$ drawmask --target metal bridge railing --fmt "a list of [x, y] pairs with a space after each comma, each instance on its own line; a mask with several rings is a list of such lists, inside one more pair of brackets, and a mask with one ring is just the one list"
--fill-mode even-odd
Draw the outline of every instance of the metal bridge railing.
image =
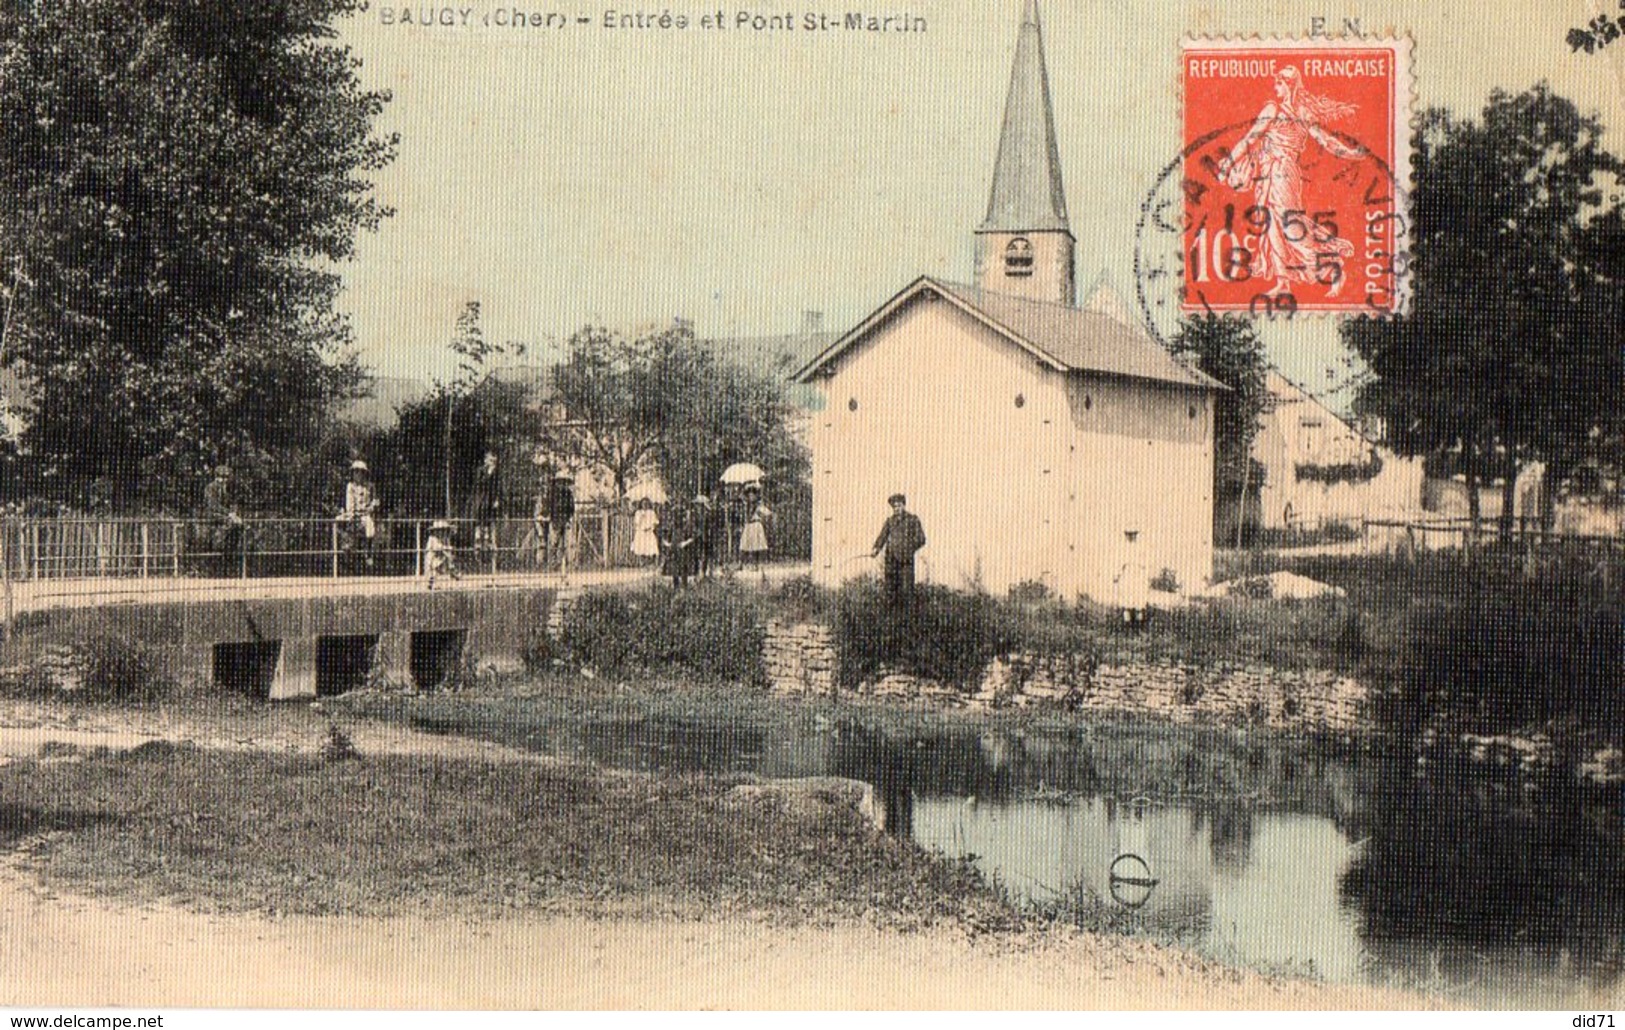
[[[99, 517], [13, 517], [0, 522], [0, 572], [13, 581], [180, 578], [239, 579], [282, 577], [409, 576], [422, 574], [422, 555], [433, 518], [376, 518], [370, 540], [355, 522], [331, 518], [251, 518], [235, 526], [206, 519]], [[451, 537], [460, 573], [483, 573], [606, 569], [630, 566], [631, 514], [606, 507], [579, 509], [563, 534], [546, 541], [543, 525], [531, 519], [500, 519], [492, 523], [492, 545], [482, 538], [476, 548], [474, 520], [454, 519]]]

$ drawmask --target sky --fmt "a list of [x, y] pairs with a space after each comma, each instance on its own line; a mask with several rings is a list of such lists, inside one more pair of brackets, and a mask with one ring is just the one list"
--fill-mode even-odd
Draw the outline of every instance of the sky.
[[[376, 178], [378, 196], [397, 213], [359, 241], [343, 297], [364, 359], [379, 374], [424, 378], [449, 372], [446, 344], [464, 302], [479, 300], [488, 338], [527, 342], [545, 357], [587, 322], [627, 329], [688, 317], [702, 336], [791, 334], [812, 310], [834, 331], [851, 327], [920, 274], [970, 281], [973, 229], [984, 217], [1022, 0], [920, 0], [867, 9], [821, 0], [717, 8], [696, 3], [640, 8], [628, 0], [462, 0], [439, 4], [375, 2], [339, 27], [367, 85], [392, 91], [379, 128], [400, 134], [399, 158]], [[1100, 278], [1132, 301], [1135, 234], [1141, 203], [1181, 147], [1180, 40], [1187, 35], [1305, 35], [1319, 16], [1331, 32], [1355, 18], [1363, 35], [1407, 33], [1414, 41], [1415, 104], [1476, 114], [1494, 87], [1520, 91], [1542, 79], [1606, 122], [1610, 148], [1625, 153], [1625, 39], [1597, 53], [1572, 52], [1565, 38], [1615, 0], [1431, 0], [1427, 4], [1344, 0], [1046, 0], [1040, 10], [1081, 295]], [[1349, 375], [1332, 318], [1312, 317], [1261, 325], [1271, 358], [1289, 376], [1342, 407], [1334, 388]], [[805, 31], [808, 15], [841, 19], [848, 11], [907, 16], [913, 32]], [[604, 27], [638, 12], [686, 17], [687, 29]], [[516, 17], [566, 16], [567, 28], [497, 26]], [[739, 17], [791, 16], [791, 30], [740, 26]], [[722, 30], [701, 22], [720, 13]]]

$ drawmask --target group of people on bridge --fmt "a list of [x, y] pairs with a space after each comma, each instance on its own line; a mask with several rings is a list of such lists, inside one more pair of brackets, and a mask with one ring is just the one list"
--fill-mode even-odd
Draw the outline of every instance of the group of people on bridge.
[[650, 564], [659, 563], [662, 574], [671, 577], [674, 587], [684, 588], [693, 577], [710, 577], [733, 558], [760, 568], [770, 551], [769, 531], [774, 515], [763, 501], [760, 483], [751, 483], [731, 497], [725, 487], [716, 501], [702, 492], [691, 501], [678, 497], [657, 506], [651, 498], [640, 498], [633, 514], [632, 555]]
[[[645, 496], [632, 511], [630, 554], [659, 569], [680, 589], [697, 577], [710, 577], [732, 562], [760, 568], [770, 553], [775, 515], [764, 501], [759, 481], [737, 486], [719, 486], [717, 499], [704, 494], [657, 503]], [[549, 461], [541, 466], [527, 535], [516, 549], [540, 569], [554, 567], [567, 572], [570, 562], [569, 528], [576, 513], [573, 476]], [[359, 458], [351, 461], [340, 508], [334, 518], [348, 572], [374, 572], [381, 500], [371, 469]], [[915, 594], [915, 556], [927, 540], [919, 517], [908, 510], [905, 496], [899, 492], [887, 499], [892, 510], [875, 541], [871, 557], [883, 560], [885, 594], [894, 602], [912, 601]], [[238, 575], [243, 563], [246, 523], [232, 497], [232, 468], [222, 463], [202, 494], [209, 536], [208, 547], [220, 578]], [[494, 560], [499, 548], [497, 529], [506, 503], [497, 454], [486, 452], [469, 488], [463, 508], [464, 523], [470, 527], [474, 562]], [[459, 578], [454, 524], [447, 518], [430, 522], [417, 567], [432, 588], [439, 578]]]
[[[343, 569], [353, 573], [371, 573], [378, 569], [381, 497], [371, 469], [364, 460], [351, 460], [340, 507], [333, 519], [338, 550], [344, 556]], [[568, 472], [548, 461], [541, 468], [529, 528], [518, 550], [529, 555], [536, 568], [568, 567], [567, 533], [575, 514], [574, 479]], [[211, 574], [222, 579], [237, 576], [245, 569], [247, 524], [233, 495], [231, 466], [221, 463], [203, 492], [204, 537], [201, 550], [212, 559]], [[476, 563], [493, 560], [498, 550], [497, 525], [504, 516], [504, 496], [496, 453], [487, 451], [474, 476], [463, 507], [464, 522], [472, 527], [472, 547]], [[457, 576], [452, 539], [454, 528], [448, 517], [431, 522], [423, 548], [421, 569], [432, 579], [437, 575]]]

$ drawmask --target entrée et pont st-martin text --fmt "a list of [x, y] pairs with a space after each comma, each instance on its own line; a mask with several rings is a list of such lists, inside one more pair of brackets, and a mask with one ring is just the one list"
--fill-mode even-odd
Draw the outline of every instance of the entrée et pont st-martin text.
[[510, 5], [490, 10], [469, 7], [410, 4], [378, 6], [380, 24], [433, 29], [513, 28], [546, 30], [591, 29], [672, 32], [693, 30], [768, 33], [813, 32], [920, 33], [927, 31], [927, 18], [912, 13], [824, 12], [761, 12], [747, 9], [694, 12], [685, 11], [604, 9], [601, 13], [570, 13], [557, 10], [534, 10]]

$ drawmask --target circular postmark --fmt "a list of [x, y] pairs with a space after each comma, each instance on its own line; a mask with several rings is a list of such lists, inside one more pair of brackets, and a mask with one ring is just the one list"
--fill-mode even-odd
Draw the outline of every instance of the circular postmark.
[[1136, 297], [1145, 325], [1165, 345], [1177, 334], [1180, 319], [1192, 315], [1234, 313], [1274, 320], [1312, 314], [1353, 316], [1403, 314], [1410, 298], [1409, 191], [1389, 163], [1353, 136], [1316, 126], [1316, 137], [1327, 152], [1289, 166], [1249, 160], [1244, 146], [1261, 122], [1250, 118], [1202, 133], [1162, 168], [1142, 202], [1135, 231], [1134, 270]]

